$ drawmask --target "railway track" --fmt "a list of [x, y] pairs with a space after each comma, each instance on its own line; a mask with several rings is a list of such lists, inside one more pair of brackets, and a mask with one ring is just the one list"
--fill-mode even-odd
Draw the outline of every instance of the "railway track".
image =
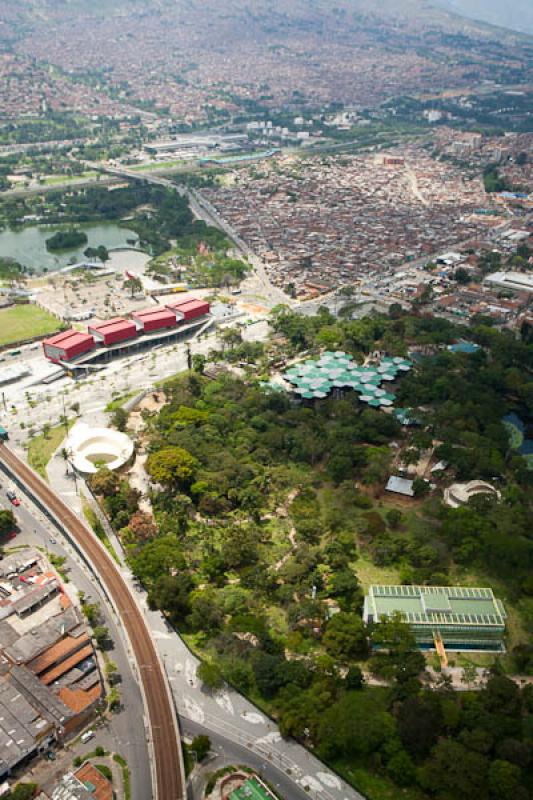
[[184, 800], [184, 779], [177, 722], [166, 678], [144, 618], [113, 560], [98, 540], [42, 479], [4, 444], [0, 444], [0, 459], [17, 479], [56, 517], [80, 550], [85, 554], [97, 572], [112, 602], [129, 639], [142, 685], [152, 742], [153, 772], [155, 783], [153, 790], [153, 800]]

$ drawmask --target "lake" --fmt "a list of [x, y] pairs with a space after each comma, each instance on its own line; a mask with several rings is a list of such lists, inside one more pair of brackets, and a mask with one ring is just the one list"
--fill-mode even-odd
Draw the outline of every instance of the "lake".
[[28, 226], [18, 230], [12, 230], [8, 228], [0, 230], [0, 257], [10, 257], [29, 268], [33, 268], [36, 273], [55, 271], [72, 263], [82, 260], [84, 251], [88, 246], [95, 247], [102, 245], [109, 249], [115, 247], [128, 246], [127, 240], [134, 240], [138, 244], [138, 237], [136, 233], [113, 223], [85, 223], [72, 225], [77, 230], [83, 230], [88, 238], [88, 242], [80, 247], [52, 253], [46, 249], [45, 241], [57, 231], [65, 230], [65, 226], [46, 225]]

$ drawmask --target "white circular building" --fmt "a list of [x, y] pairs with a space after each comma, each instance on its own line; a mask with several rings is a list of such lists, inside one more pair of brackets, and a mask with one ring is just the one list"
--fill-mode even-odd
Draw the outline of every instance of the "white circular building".
[[482, 494], [489, 495], [499, 500], [501, 496], [500, 492], [487, 482], [480, 480], [474, 480], [464, 483], [455, 483], [444, 490], [444, 502], [451, 507], [456, 508], [467, 503], [474, 496]]
[[96, 428], [83, 423], [77, 423], [72, 430], [64, 446], [75, 469], [81, 473], [88, 475], [96, 473], [100, 467], [104, 466], [111, 470], [119, 469], [130, 460], [134, 451], [134, 445], [131, 439], [124, 433], [108, 428]]

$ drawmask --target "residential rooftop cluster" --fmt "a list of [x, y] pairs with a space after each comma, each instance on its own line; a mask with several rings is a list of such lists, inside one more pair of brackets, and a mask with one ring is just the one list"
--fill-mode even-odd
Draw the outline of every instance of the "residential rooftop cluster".
[[35, 800], [114, 800], [115, 796], [112, 784], [91, 762], [86, 762], [77, 769], [66, 773], [49, 792], [41, 791]]
[[533, 159], [530, 155], [533, 151], [533, 133], [509, 133], [497, 136], [483, 135], [477, 132], [467, 133], [444, 126], [434, 130], [435, 143], [439, 152], [472, 167], [483, 168], [488, 164], [496, 164], [499, 173], [509, 184], [520, 187], [528, 192], [533, 191]]
[[[524, 228], [505, 227], [498, 230], [485, 242], [473, 241], [459, 252], [452, 251], [436, 257], [424, 269], [408, 267], [399, 271], [392, 277], [385, 276], [377, 281], [374, 287], [374, 295], [383, 303], [399, 302], [403, 305], [422, 306], [436, 315], [445, 317], [457, 322], [463, 320], [467, 322], [476, 315], [492, 319], [493, 324], [519, 330], [524, 322], [532, 322], [533, 284], [530, 268], [533, 263], [532, 257], [524, 259], [525, 269], [507, 267], [502, 259], [514, 260], [513, 254], [520, 244], [528, 249], [531, 240], [530, 223]], [[487, 259], [496, 257], [501, 266], [487, 271]], [[463, 281], [456, 280], [459, 273]]]
[[53, 74], [41, 64], [38, 65], [24, 55], [0, 54], [0, 118], [14, 118], [38, 115], [47, 111], [65, 111], [81, 113], [85, 116], [95, 115], [111, 117], [139, 113], [125, 103], [119, 103], [103, 92], [96, 89], [83, 82], [69, 80], [67, 76]]
[[[233, 2], [222, 7], [216, 2], [193, 4], [182, 2], [158, 6], [156, 12], [143, 4], [129, 7], [126, 15], [120, 7], [101, 14], [84, 9], [77, 14], [49, 8], [38, 26], [28, 25], [14, 40], [14, 50], [33, 60], [57, 65], [66, 77], [79, 78], [116, 102], [164, 110], [188, 123], [240, 110], [254, 103], [273, 108], [304, 101], [317, 107], [332, 102], [373, 104], [396, 94], [418, 92], [434, 86], [468, 86], [474, 69], [478, 83], [487, 78], [496, 81], [513, 69], [515, 74], [525, 71], [524, 44], [516, 40], [511, 48], [499, 37], [493, 39], [471, 22], [466, 30], [460, 21], [431, 10], [431, 26], [427, 25], [426, 12], [415, 15], [402, 8], [391, 15], [389, 11], [371, 3], [364, 14], [343, 0], [330, 13], [306, 3], [296, 11], [290, 2], [274, 9]], [[468, 59], [458, 58], [456, 34], [461, 35], [461, 47], [468, 47]]]
[[90, 719], [103, 692], [95, 652], [83, 618], [65, 590], [61, 580], [42, 553], [30, 547], [7, 556], [0, 563], [0, 779], [8, 775], [20, 765], [47, 751], [53, 743], [67, 738]]
[[493, 218], [473, 213], [481, 206], [491, 205], [479, 178], [469, 179], [459, 169], [430, 157], [424, 150], [412, 147], [386, 153], [322, 158], [298, 159], [288, 156], [277, 158], [254, 168], [239, 170], [232, 185], [202, 189], [203, 193], [253, 250], [266, 260], [272, 282], [282, 288], [292, 284], [297, 294], [304, 294], [316, 283], [327, 288], [392, 269], [405, 262], [428, 256], [438, 247], [445, 247], [483, 235], [494, 222]]

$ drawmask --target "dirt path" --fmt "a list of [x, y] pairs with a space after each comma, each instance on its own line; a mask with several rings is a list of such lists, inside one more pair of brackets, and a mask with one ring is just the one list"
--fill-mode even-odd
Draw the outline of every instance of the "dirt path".
[[419, 188], [417, 178], [414, 172], [411, 167], [406, 166], [406, 174], [408, 181], [409, 186], [412, 192], [422, 205], [429, 208], [429, 203], [426, 199], [422, 194]]
[[[287, 561], [297, 547], [296, 532], [294, 525], [291, 525], [288, 536], [291, 546], [291, 550], [286, 553], [274, 566], [274, 569], [277, 573]], [[288, 509], [290, 505], [298, 495], [299, 491], [298, 489], [293, 489], [288, 495], [284, 503], [276, 509], [275, 516], [279, 518], [288, 518]]]

